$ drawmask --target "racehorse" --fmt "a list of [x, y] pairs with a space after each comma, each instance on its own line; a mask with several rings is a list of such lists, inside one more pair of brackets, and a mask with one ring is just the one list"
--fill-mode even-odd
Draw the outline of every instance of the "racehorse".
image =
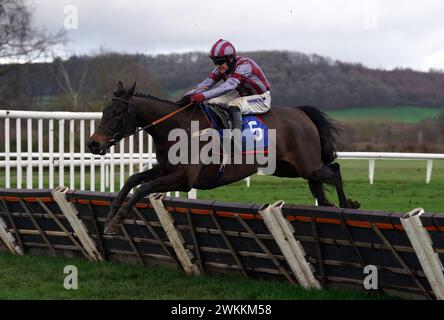
[[[105, 233], [110, 234], [118, 233], [122, 222], [136, 202], [148, 194], [175, 191], [189, 192], [191, 188], [202, 189], [210, 189], [238, 181], [256, 173], [258, 168], [258, 164], [227, 164], [221, 177], [220, 172], [221, 165], [196, 163], [174, 164], [169, 161], [168, 154], [172, 144], [168, 137], [171, 130], [179, 128], [189, 129], [192, 120], [197, 121], [204, 128], [210, 127], [206, 113], [194, 105], [181, 107], [175, 103], [148, 95], [134, 94], [136, 84], [126, 89], [120, 80], [112, 100], [104, 109], [101, 121], [87, 144], [92, 153], [104, 155], [111, 146], [118, 144], [120, 140], [137, 132], [141, 128], [152, 137], [155, 149], [157, 164], [151, 169], [131, 175], [110, 206]], [[307, 106], [274, 108], [265, 114], [260, 115], [265, 124], [276, 132], [275, 158], [275, 171], [271, 174], [278, 177], [301, 177], [307, 180], [311, 192], [321, 206], [335, 206], [326, 198], [323, 183], [331, 184], [336, 188], [340, 208], [357, 208], [361, 205], [356, 201], [347, 198], [344, 192], [342, 178], [339, 164], [334, 162], [336, 157], [335, 144], [335, 136], [338, 131], [337, 125], [317, 108]], [[127, 202], [123, 203], [131, 190], [140, 184]], [[215, 184], [217, 175], [220, 179]]]

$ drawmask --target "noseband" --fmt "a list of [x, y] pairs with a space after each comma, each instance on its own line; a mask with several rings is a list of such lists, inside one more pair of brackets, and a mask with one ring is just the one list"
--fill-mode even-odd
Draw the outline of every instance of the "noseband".
[[122, 119], [117, 127], [114, 131], [108, 128], [107, 128], [100, 124], [97, 128], [100, 128], [112, 136], [112, 139], [109, 141], [112, 142], [112, 145], [115, 145], [126, 136], [130, 136], [134, 133], [125, 134], [125, 125], [127, 121], [128, 117], [130, 113], [134, 113], [133, 106], [133, 105], [130, 99], [128, 100], [123, 99], [118, 97], [113, 97], [112, 100], [115, 101], [119, 101], [124, 103], [127, 105], [127, 109], [122, 118]]

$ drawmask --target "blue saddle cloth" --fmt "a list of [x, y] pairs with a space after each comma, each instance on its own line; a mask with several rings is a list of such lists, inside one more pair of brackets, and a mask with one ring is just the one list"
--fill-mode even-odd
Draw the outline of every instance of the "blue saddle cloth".
[[[259, 152], [263, 153], [268, 151], [268, 127], [258, 115], [247, 115], [242, 117], [242, 152]], [[211, 123], [211, 127], [219, 132], [219, 137], [222, 137], [223, 131], [223, 127], [219, 118], [208, 106], [204, 105], [203, 110], [207, 115]]]

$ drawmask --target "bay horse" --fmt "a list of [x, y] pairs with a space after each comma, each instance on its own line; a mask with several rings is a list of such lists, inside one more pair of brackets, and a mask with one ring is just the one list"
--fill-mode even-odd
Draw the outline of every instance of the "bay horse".
[[[221, 177], [215, 185], [215, 180], [220, 172], [220, 164], [172, 164], [168, 158], [168, 152], [172, 142], [168, 140], [169, 131], [178, 128], [189, 129], [192, 120], [199, 121], [200, 127], [209, 128], [208, 119], [202, 108], [194, 108], [181, 107], [176, 103], [147, 95], [134, 94], [136, 84], [126, 89], [120, 80], [112, 100], [104, 109], [100, 123], [88, 142], [91, 153], [104, 155], [112, 145], [118, 144], [120, 140], [137, 132], [139, 126], [152, 137], [156, 154], [157, 164], [151, 169], [131, 175], [110, 206], [110, 211], [106, 219], [105, 234], [118, 234], [122, 222], [136, 202], [148, 194], [175, 191], [189, 192], [192, 188], [201, 189], [210, 189], [238, 181], [256, 173], [258, 168], [258, 164], [227, 164]], [[311, 192], [321, 206], [334, 206], [325, 196], [323, 183], [331, 184], [336, 188], [340, 208], [357, 208], [361, 205], [356, 201], [347, 198], [344, 192], [342, 178], [339, 164], [334, 162], [336, 157], [335, 138], [338, 128], [324, 113], [313, 107], [302, 106], [274, 108], [260, 116], [269, 129], [276, 129], [275, 170], [272, 175], [279, 177], [301, 177], [307, 180]], [[123, 203], [130, 192], [135, 186], [139, 186], [127, 202]]]

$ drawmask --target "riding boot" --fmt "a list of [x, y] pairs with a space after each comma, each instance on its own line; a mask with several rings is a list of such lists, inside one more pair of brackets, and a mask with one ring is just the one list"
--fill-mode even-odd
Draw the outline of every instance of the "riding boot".
[[232, 120], [232, 128], [231, 128], [233, 132], [236, 132], [236, 134], [233, 134], [232, 137], [233, 138], [235, 151], [241, 152], [242, 150], [242, 117], [241, 112], [239, 108], [234, 106], [229, 106], [228, 109], [229, 112]]

